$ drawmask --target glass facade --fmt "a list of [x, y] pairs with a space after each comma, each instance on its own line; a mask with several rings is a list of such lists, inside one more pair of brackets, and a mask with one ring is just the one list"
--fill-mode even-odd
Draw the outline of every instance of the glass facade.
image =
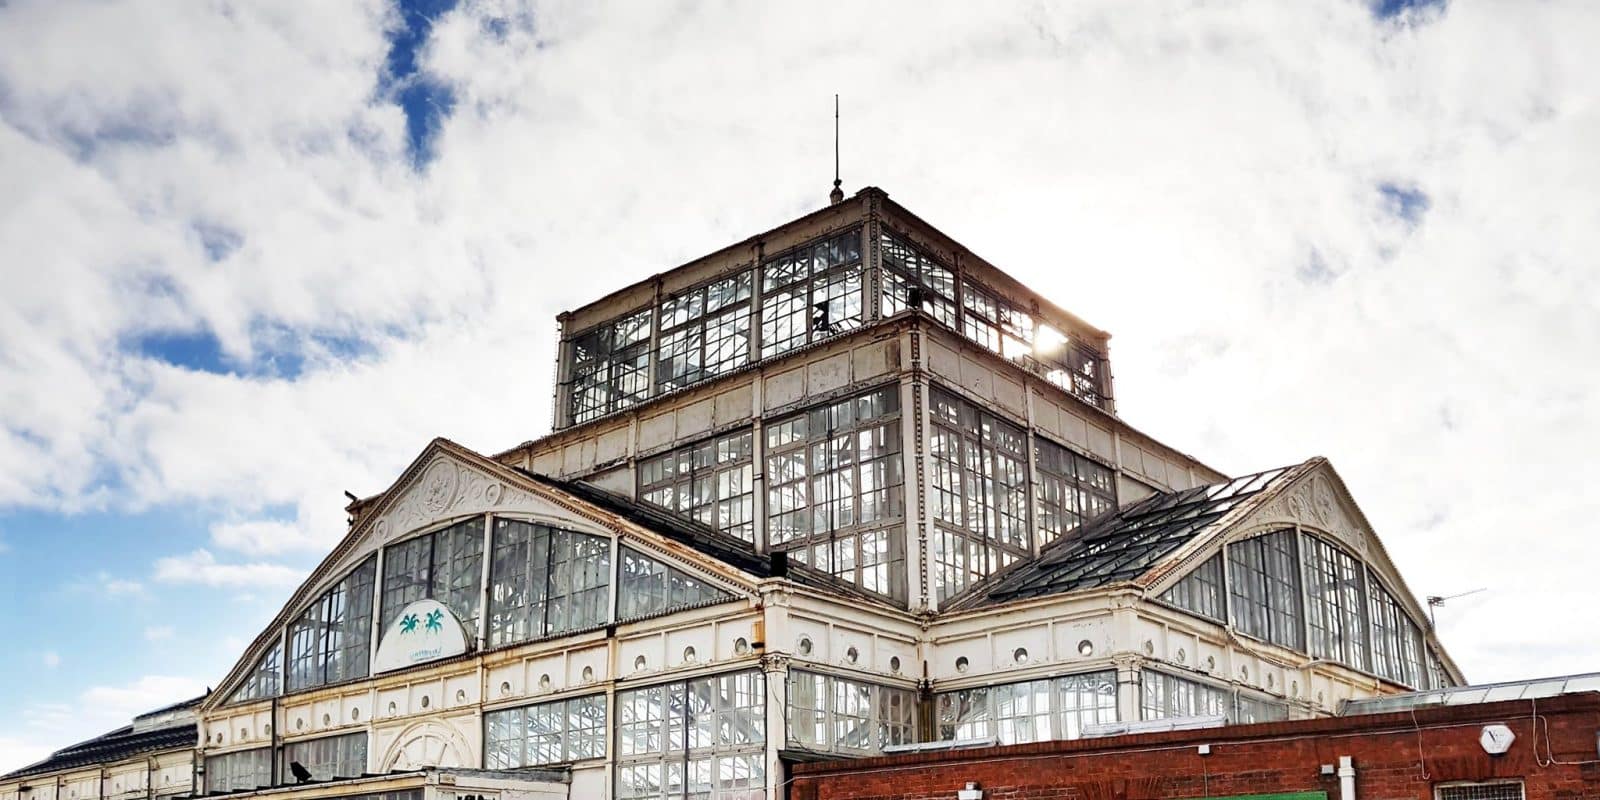
[[368, 748], [367, 733], [357, 733], [289, 743], [284, 745], [280, 781], [286, 784], [296, 782], [291, 770], [291, 763], [299, 763], [311, 773], [312, 780], [323, 781], [339, 778], [360, 777], [368, 772]]
[[584, 534], [520, 520], [496, 519], [490, 568], [489, 646], [498, 646], [602, 626], [610, 620], [611, 541], [609, 537]]
[[288, 629], [289, 652], [287, 686], [293, 691], [364, 677], [368, 674], [376, 561], [375, 556], [368, 559], [309, 606]]
[[1263, 696], [1258, 696], [1172, 675], [1161, 671], [1146, 669], [1141, 671], [1141, 718], [1147, 720], [1180, 717], [1205, 716], [1226, 716], [1230, 723], [1239, 724], [1284, 720], [1288, 718], [1288, 704]]
[[1106, 671], [994, 686], [978, 687], [940, 694], [936, 698], [939, 738], [943, 740], [997, 739], [1001, 745], [1081, 737], [1084, 726], [1118, 720], [1115, 672]]
[[916, 306], [946, 326], [954, 329], [956, 325], [956, 280], [954, 274], [945, 266], [890, 231], [884, 230], [880, 234], [880, 253], [883, 266], [882, 285], [882, 306], [884, 315], [889, 316]]
[[1289, 648], [1304, 649], [1304, 614], [1302, 602], [1300, 563], [1296, 547], [1296, 531], [1289, 529], [1232, 543], [1227, 548], [1231, 583], [1229, 605], [1234, 626], [1242, 632]]
[[652, 314], [650, 308], [603, 324], [573, 338], [570, 342], [568, 389], [569, 412], [573, 422], [584, 422], [627, 407], [645, 398], [649, 392], [649, 369]]
[[[868, 317], [867, 268], [862, 247], [865, 233], [860, 227], [822, 237], [764, 260], [757, 268], [726, 275], [567, 336], [563, 357], [565, 369], [559, 427], [585, 422], [629, 407], [654, 395], [674, 391], [862, 326]], [[938, 323], [997, 354], [1017, 362], [1062, 389], [1100, 408], [1109, 407], [1108, 361], [1097, 345], [1067, 334], [1042, 321], [1035, 312], [962, 275], [897, 232], [883, 228], [876, 234], [880, 257], [878, 288], [883, 318], [917, 307]]]
[[1309, 651], [1312, 655], [1364, 669], [1368, 668], [1365, 593], [1363, 584], [1364, 568], [1360, 562], [1331, 543], [1306, 534], [1302, 541], [1306, 578], [1307, 616], [1310, 636]]
[[1037, 547], [1041, 549], [1086, 521], [1116, 508], [1115, 470], [1045, 439], [1034, 437], [1037, 490]]
[[1368, 601], [1372, 623], [1372, 671], [1382, 676], [1418, 689], [1430, 688], [1433, 681], [1437, 680], [1426, 667], [1427, 659], [1423, 653], [1423, 637], [1420, 629], [1405, 612], [1399, 602], [1380, 583], [1375, 576], [1368, 574]]
[[281, 642], [274, 644], [257, 662], [249, 675], [230, 697], [228, 703], [235, 703], [273, 697], [280, 694], [283, 674], [283, 650]]
[[661, 331], [656, 362], [657, 376], [656, 383], [660, 391], [671, 391], [736, 369], [748, 363], [750, 352], [750, 323], [751, 276], [748, 271], [691, 290], [663, 302], [658, 310]]
[[1233, 710], [1233, 696], [1230, 690], [1152, 670], [1146, 669], [1141, 672], [1141, 719], [1149, 720], [1176, 717], [1211, 716], [1228, 716]]
[[755, 536], [754, 526], [753, 465], [752, 457], [753, 431], [745, 430], [705, 441], [642, 460], [638, 466], [640, 500], [752, 543]]
[[1030, 554], [1026, 437], [1019, 429], [944, 391], [931, 392], [930, 468], [933, 476], [932, 512], [937, 533], [935, 538], [936, 588], [940, 601], [958, 595], [980, 580]]
[[618, 621], [632, 621], [717, 602], [732, 598], [728, 593], [624, 546], [620, 551], [621, 566], [618, 599]]
[[903, 477], [898, 386], [889, 386], [860, 396], [822, 406], [766, 425], [767, 537], [770, 549], [790, 552], [792, 559], [873, 592], [900, 600], [905, 598], [903, 525]]
[[387, 630], [407, 604], [424, 599], [434, 599], [449, 608], [461, 623], [469, 641], [476, 639], [482, 581], [482, 561], [484, 541], [484, 518], [476, 517], [446, 528], [387, 547], [384, 554], [382, 608], [383, 619], [382, 630]]
[[608, 734], [606, 709], [607, 699], [604, 693], [521, 707], [485, 712], [485, 768], [490, 769], [509, 769], [574, 762], [605, 757]]
[[856, 229], [796, 249], [765, 262], [761, 269], [761, 357], [767, 358], [861, 326], [863, 319], [863, 270], [861, 254], [861, 231]]
[[713, 800], [758, 800], [765, 796], [765, 678], [760, 671], [752, 670], [642, 688], [617, 693], [617, 750], [616, 795], [619, 800], [692, 797]]
[[206, 757], [204, 762], [205, 774], [206, 793], [246, 791], [273, 785], [271, 748], [259, 748]]
[[1224, 573], [1221, 553], [1207, 560], [1159, 598], [1178, 607], [1219, 622], [1226, 621], [1226, 610], [1224, 602]]
[[855, 755], [880, 754], [885, 746], [915, 743], [917, 727], [917, 691], [892, 687], [800, 670], [790, 670], [787, 705], [789, 744], [810, 750]]

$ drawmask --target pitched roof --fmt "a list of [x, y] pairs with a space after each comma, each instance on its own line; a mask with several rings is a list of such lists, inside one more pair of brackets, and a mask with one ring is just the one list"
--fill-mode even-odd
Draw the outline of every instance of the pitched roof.
[[545, 485], [609, 512], [665, 537], [687, 545], [702, 553], [758, 578], [771, 577], [771, 561], [754, 552], [750, 544], [704, 524], [688, 520], [651, 505], [634, 501], [581, 480], [565, 480], [518, 468], [518, 472]]
[[977, 607], [1103, 586], [1140, 577], [1186, 543], [1194, 539], [1234, 509], [1269, 490], [1288, 484], [1304, 465], [1294, 465], [1180, 491], [1159, 493], [1088, 521], [1042, 551], [1039, 556], [1000, 576], [994, 583], [957, 604], [959, 608]]
[[[143, 754], [193, 748], [198, 744], [198, 727], [192, 714], [185, 714], [170, 724], [147, 728], [137, 725], [127, 725], [96, 737], [58, 750], [45, 759], [4, 775], [0, 775], [0, 779], [11, 779], [121, 761]], [[141, 716], [140, 720], [159, 713], [191, 709], [204, 700], [201, 696]]]
[[[517, 468], [517, 471], [543, 484], [612, 513], [664, 537], [684, 544], [703, 554], [758, 578], [774, 577], [773, 563], [770, 556], [755, 552], [751, 544], [701, 523], [686, 519], [647, 503], [641, 503], [580, 480], [564, 480]], [[886, 600], [820, 570], [788, 560], [786, 576], [800, 584], [852, 598], [882, 603]]]

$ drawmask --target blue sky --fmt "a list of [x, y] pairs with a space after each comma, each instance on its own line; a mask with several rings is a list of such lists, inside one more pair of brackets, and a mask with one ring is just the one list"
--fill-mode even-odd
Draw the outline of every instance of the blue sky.
[[1485, 680], [1600, 668], [1600, 637], [1578, 637], [1554, 609], [1596, 606], [1591, 489], [1600, 348], [1600, 50], [1600, 6], [1580, 0], [1513, 6], [1438, 2], [1197, 4], [1011, 3], [979, 16], [966, 3], [621, 5], [505, 0], [228, 3], [175, 7], [157, 0], [11, 0], [0, 12], [0, 308], [0, 581], [23, 621], [0, 671], [0, 767], [12, 767], [212, 683], [343, 530], [343, 492], [376, 493], [435, 435], [491, 453], [548, 430], [555, 313], [816, 208], [832, 186], [832, 94], [843, 94], [844, 188], [873, 184], [1079, 315], [1111, 331], [1120, 413], [1135, 426], [1233, 474], [1329, 456], [1419, 595], [1489, 589], [1440, 609], [1441, 636], [1471, 677]]

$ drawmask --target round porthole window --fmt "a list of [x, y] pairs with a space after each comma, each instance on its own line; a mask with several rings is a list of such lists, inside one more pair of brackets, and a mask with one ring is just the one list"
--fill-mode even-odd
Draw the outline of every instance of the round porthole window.
[[1027, 663], [1029, 656], [1028, 651], [1024, 647], [1019, 647], [1014, 650], [1013, 657], [1015, 663], [1019, 664], [1023, 664]]
[[351, 721], [359, 721], [361, 714], [360, 708], [352, 708], [350, 713]]
[[246, 728], [241, 728], [239, 732], [239, 740], [243, 741], [248, 739], [248, 732]]
[[683, 652], [683, 662], [691, 664], [695, 662], [696, 658], [696, 649], [692, 646], [687, 646]]
[[500, 685], [500, 692], [502, 696], [510, 695], [512, 687], [509, 681], [503, 681]]
[[810, 638], [802, 636], [798, 641], [797, 645], [799, 652], [803, 655], [811, 655], [813, 648], [813, 644]]
[[430, 707], [431, 699], [428, 695], [423, 695], [420, 700], [420, 706], [425, 709]]
[[1183, 648], [1179, 648], [1176, 652], [1175, 659], [1177, 663], [1182, 664], [1186, 662], [1186, 652]]
[[647, 659], [644, 655], [639, 655], [634, 662], [634, 667], [636, 671], [642, 671], [646, 669], [648, 664]]
[[1142, 648], [1144, 653], [1148, 656], [1153, 656], [1155, 651], [1153, 641], [1147, 639], [1143, 644]]
[[958, 673], [963, 673], [967, 672], [970, 666], [969, 658], [962, 656], [956, 659], [955, 666]]
[[594, 670], [592, 666], [585, 666], [581, 674], [583, 682], [592, 682], [594, 679]]
[[331, 725], [332, 719], [330, 714], [325, 713], [322, 718], [322, 725], [326, 727], [327, 726]]
[[1095, 647], [1092, 641], [1086, 639], [1079, 641], [1077, 648], [1081, 657], [1089, 657], [1093, 655], [1095, 651]]
[[541, 675], [538, 681], [538, 685], [541, 690], [548, 690], [551, 685], [551, 678], [549, 674], [541, 674]]
[[891, 672], [898, 674], [901, 668], [901, 662], [898, 656], [890, 657], [889, 664]]
[[735, 639], [734, 646], [735, 653], [739, 655], [744, 655], [748, 653], [749, 649], [748, 641], [745, 638], [741, 637]]
[[398, 707], [396, 703], [392, 701], [388, 704], [387, 711], [389, 716], [393, 716], [397, 714]]
[[852, 646], [847, 649], [845, 657], [846, 662], [853, 664], [857, 662], [859, 658], [859, 652], [857, 648]]
[[303, 730], [305, 726], [305, 722], [304, 718], [296, 718], [295, 722], [295, 726], [296, 730]]
[[463, 703], [467, 700], [467, 695], [464, 689], [458, 689], [455, 695], [455, 699], [457, 703]]
[[1208, 656], [1206, 660], [1206, 670], [1209, 672], [1215, 672], [1216, 666], [1215, 657]]

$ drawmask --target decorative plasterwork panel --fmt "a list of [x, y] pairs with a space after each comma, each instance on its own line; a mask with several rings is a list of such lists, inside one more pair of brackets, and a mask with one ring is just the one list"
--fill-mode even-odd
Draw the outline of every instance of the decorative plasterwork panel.
[[484, 513], [514, 514], [558, 525], [564, 528], [600, 535], [612, 535], [605, 527], [556, 503], [441, 452], [415, 473], [417, 477], [400, 491], [395, 501], [373, 522], [363, 539], [329, 575], [334, 581], [381, 547], [418, 531], [446, 522]]
[[400, 732], [386, 750], [379, 767], [380, 773], [402, 770], [411, 770], [427, 767], [460, 768], [478, 765], [478, 760], [471, 744], [455, 726], [444, 720], [428, 720], [413, 724]]
[[1254, 533], [1275, 525], [1298, 525], [1329, 534], [1366, 560], [1372, 535], [1358, 520], [1358, 516], [1335, 486], [1324, 467], [1301, 479], [1233, 528]]
[[454, 518], [489, 512], [520, 512], [548, 518], [566, 526], [598, 533], [607, 533], [603, 529], [550, 501], [445, 456], [436, 457], [421, 471], [419, 477], [373, 525], [373, 536], [381, 542], [387, 542], [419, 529]]

